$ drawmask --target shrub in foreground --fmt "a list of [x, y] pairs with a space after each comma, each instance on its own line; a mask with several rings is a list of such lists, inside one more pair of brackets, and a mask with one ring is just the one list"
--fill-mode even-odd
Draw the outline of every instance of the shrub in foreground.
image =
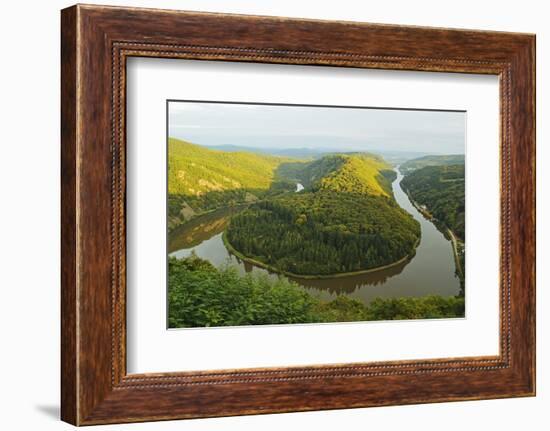
[[232, 326], [249, 325], [387, 320], [464, 317], [464, 297], [453, 297], [429, 296], [418, 298], [376, 298], [368, 306], [356, 300], [341, 295], [331, 301], [323, 301], [305, 291], [297, 284], [283, 277], [271, 277], [267, 275], [240, 275], [236, 269], [228, 266], [217, 269], [208, 262], [193, 255], [183, 259], [169, 258], [169, 328], [186, 327]]

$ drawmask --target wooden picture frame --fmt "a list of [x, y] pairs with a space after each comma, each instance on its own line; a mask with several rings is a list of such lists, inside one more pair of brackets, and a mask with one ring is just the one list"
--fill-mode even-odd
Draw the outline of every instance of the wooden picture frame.
[[[61, 41], [62, 173], [62, 234], [61, 417], [65, 422], [81, 425], [360, 407], [525, 396], [535, 395], [535, 35], [524, 34], [384, 25], [110, 7], [77, 5], [62, 11]], [[501, 195], [500, 352], [498, 356], [256, 369], [128, 375], [126, 371], [125, 263], [125, 64], [130, 56], [334, 66], [361, 68], [491, 74], [500, 76]]]

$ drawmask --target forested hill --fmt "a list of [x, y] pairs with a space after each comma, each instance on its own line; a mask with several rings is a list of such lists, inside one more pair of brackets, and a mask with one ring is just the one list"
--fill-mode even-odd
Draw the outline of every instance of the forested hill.
[[168, 193], [173, 194], [178, 194], [199, 196], [212, 191], [221, 191], [239, 189], [266, 189], [270, 187], [274, 177], [274, 171], [281, 163], [291, 159], [242, 151], [234, 152], [229, 152], [213, 150], [181, 140], [169, 138], [168, 149], [169, 158], [168, 163], [169, 172], [168, 179]]
[[401, 183], [402, 186], [416, 202], [426, 206], [428, 210], [434, 217], [442, 222], [450, 228], [457, 236], [464, 240], [465, 226], [465, 165], [460, 165], [438, 166], [430, 166], [419, 169], [405, 176]]
[[329, 155], [313, 161], [302, 160], [244, 151], [223, 151], [211, 149], [178, 139], [168, 138], [168, 227], [171, 229], [205, 212], [221, 208], [243, 204], [247, 204], [286, 193], [292, 193], [296, 188], [296, 182], [302, 183], [306, 189], [317, 190], [330, 190], [338, 192], [353, 192], [392, 197], [391, 182], [395, 177], [394, 171], [382, 158], [373, 154], [362, 153]]
[[214, 209], [246, 202], [252, 202], [264, 196], [270, 188], [274, 187], [275, 171], [280, 164], [294, 160], [286, 158], [239, 151], [235, 152], [229, 152], [213, 150], [181, 140], [169, 138], [168, 145], [168, 171], [169, 229], [192, 218], [196, 215]]
[[400, 171], [405, 174], [414, 170], [422, 168], [428, 166], [434, 166], [457, 165], [465, 163], [465, 156], [462, 154], [458, 154], [456, 155], [431, 155], [409, 160], [404, 163], [400, 165]]
[[368, 153], [347, 153], [329, 155], [307, 163], [285, 163], [278, 168], [277, 174], [282, 177], [299, 181], [307, 188], [313, 191], [326, 190], [341, 192], [359, 193], [384, 196], [392, 196], [391, 182], [395, 179], [395, 171], [379, 156]]
[[396, 175], [381, 158], [367, 154], [337, 154], [307, 163], [294, 163], [282, 164], [277, 171], [278, 175], [301, 181], [306, 188], [298, 193], [288, 193], [259, 201], [232, 218], [226, 232], [226, 242], [236, 253], [265, 265], [273, 270], [295, 275], [318, 276], [366, 270], [392, 264], [413, 254], [420, 237], [419, 223], [396, 203], [391, 192], [391, 181]]

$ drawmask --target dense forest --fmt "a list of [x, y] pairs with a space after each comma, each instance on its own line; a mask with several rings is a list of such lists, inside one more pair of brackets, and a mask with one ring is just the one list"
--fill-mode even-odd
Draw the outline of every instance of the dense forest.
[[411, 198], [419, 204], [424, 206], [429, 213], [434, 219], [435, 224], [447, 235], [446, 228], [450, 229], [453, 244], [456, 266], [456, 275], [459, 277], [463, 295], [465, 286], [465, 249], [464, 245], [465, 237], [465, 167], [463, 163], [459, 165], [429, 166], [414, 171], [403, 178], [401, 185], [407, 192]]
[[282, 195], [256, 202], [232, 218], [226, 232], [226, 240], [231, 249], [242, 257], [249, 258], [282, 272], [298, 275], [315, 276], [360, 271], [388, 265], [412, 255], [420, 238], [420, 227], [418, 222], [395, 202], [391, 189], [391, 182], [395, 174], [381, 158], [365, 154], [331, 155], [309, 163], [300, 171], [286, 172], [287, 177], [297, 176], [306, 186], [303, 192]]
[[297, 181], [314, 191], [323, 190], [331, 190], [341, 192], [354, 192], [388, 196], [392, 195], [391, 183], [396, 177], [395, 171], [379, 156], [368, 153], [349, 153], [328, 155], [310, 162], [297, 161], [281, 164], [276, 171], [277, 177], [283, 179]]
[[294, 159], [244, 152], [229, 152], [213, 150], [181, 140], [168, 138], [168, 228], [172, 229], [202, 213], [222, 208], [255, 201], [264, 197], [295, 189], [295, 183], [289, 183], [275, 178], [275, 172], [279, 165]]
[[417, 169], [429, 166], [435, 166], [456, 165], [465, 163], [465, 156], [462, 154], [458, 154], [456, 155], [430, 155], [406, 161], [400, 165], [400, 171], [405, 175]]
[[402, 181], [401, 185], [417, 203], [425, 206], [432, 216], [450, 228], [460, 239], [464, 240], [465, 230], [465, 190], [464, 165], [447, 165], [445, 166], [430, 166], [419, 169], [405, 176]]
[[208, 262], [193, 255], [183, 259], [169, 258], [169, 328], [303, 323], [334, 322], [404, 319], [447, 318], [464, 317], [464, 297], [455, 297], [427, 296], [419, 298], [409, 297], [385, 299], [377, 298], [367, 305], [345, 296], [339, 296], [331, 301], [323, 301], [309, 294], [298, 285], [282, 277], [257, 276], [249, 274], [240, 277], [235, 268], [228, 267], [216, 268]]

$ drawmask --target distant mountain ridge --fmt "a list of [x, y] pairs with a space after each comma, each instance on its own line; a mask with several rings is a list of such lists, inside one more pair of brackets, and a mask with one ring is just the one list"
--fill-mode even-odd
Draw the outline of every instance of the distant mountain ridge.
[[[313, 148], [308, 147], [292, 148], [281, 148], [259, 147], [241, 145], [226, 144], [222, 145], [204, 145], [205, 148], [230, 152], [250, 152], [254, 153], [302, 159], [314, 159], [333, 154], [353, 153], [357, 153], [359, 150], [344, 146], [342, 148], [334, 147], [329, 148], [325, 147]], [[409, 160], [422, 157], [430, 154], [425, 152], [398, 150], [375, 149], [374, 148], [363, 151], [373, 154], [381, 155], [389, 164], [399, 164]]]
[[328, 152], [326, 151], [318, 149], [313, 149], [305, 147], [299, 148], [269, 148], [251, 147], [235, 145], [209, 145], [205, 148], [216, 150], [231, 152], [245, 152], [269, 155], [302, 159], [308, 159], [320, 157]]
[[465, 164], [465, 154], [453, 154], [451, 155], [430, 155], [421, 157], [406, 161], [400, 165], [400, 172], [405, 173], [418, 169], [429, 166], [443, 166]]

